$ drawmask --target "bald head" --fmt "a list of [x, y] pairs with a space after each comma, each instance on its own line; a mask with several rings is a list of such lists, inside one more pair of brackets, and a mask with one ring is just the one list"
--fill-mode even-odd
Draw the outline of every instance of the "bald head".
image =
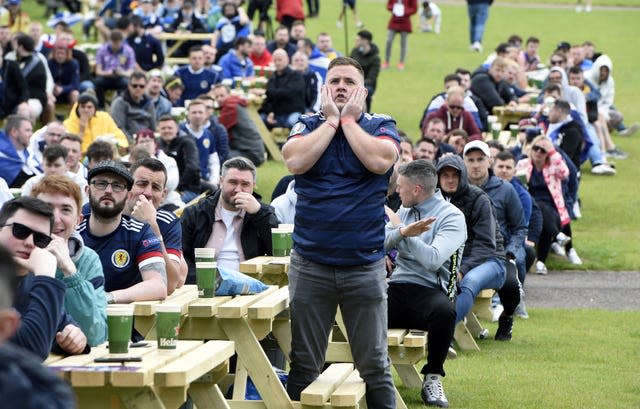
[[277, 71], [280, 72], [284, 70], [288, 65], [289, 63], [289, 59], [288, 55], [286, 51], [282, 49], [277, 49], [272, 53], [273, 62]]

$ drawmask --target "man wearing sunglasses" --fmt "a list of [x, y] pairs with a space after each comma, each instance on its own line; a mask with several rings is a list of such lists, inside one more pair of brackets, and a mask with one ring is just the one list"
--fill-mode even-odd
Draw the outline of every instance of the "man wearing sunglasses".
[[86, 337], [73, 319], [64, 311], [65, 284], [55, 279], [56, 258], [45, 249], [52, 240], [51, 235], [53, 224], [53, 212], [51, 206], [38, 199], [27, 197], [20, 197], [7, 202], [0, 211], [0, 244], [4, 245], [12, 254], [17, 265], [18, 293], [13, 305], [22, 317], [22, 324], [10, 341], [36, 354], [43, 361], [51, 351], [66, 354], [80, 354], [89, 349]]
[[163, 300], [167, 294], [165, 261], [161, 249], [161, 240], [152, 231], [149, 225], [131, 218], [123, 214], [127, 196], [133, 185], [133, 179], [123, 164], [113, 161], [105, 161], [99, 163], [89, 171], [87, 191], [91, 212], [84, 215], [84, 220], [78, 225], [77, 229], [86, 245], [98, 253], [104, 270], [107, 303], [129, 303], [134, 301]]
[[433, 118], [439, 118], [444, 122], [445, 128], [445, 133], [448, 133], [455, 129], [461, 129], [467, 132], [468, 140], [482, 140], [481, 132], [476, 123], [471, 113], [465, 110], [464, 106], [465, 92], [463, 88], [456, 86], [448, 89], [446, 99], [446, 103], [442, 105], [439, 109], [429, 114], [426, 118], [426, 124]]
[[134, 135], [142, 129], [155, 129], [156, 123], [156, 118], [155, 105], [149, 96], [146, 95], [145, 90], [147, 83], [147, 78], [145, 73], [140, 71], [135, 71], [129, 78], [127, 88], [121, 95], [114, 99], [111, 105], [110, 113], [119, 128], [123, 130], [131, 144], [134, 140]]

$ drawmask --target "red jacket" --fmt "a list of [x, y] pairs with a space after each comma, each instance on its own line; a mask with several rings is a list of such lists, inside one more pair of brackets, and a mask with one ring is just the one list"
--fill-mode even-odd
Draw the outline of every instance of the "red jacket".
[[249, 57], [252, 61], [254, 64], [254, 66], [260, 66], [264, 67], [270, 65], [272, 62], [272, 56], [270, 52], [266, 49], [265, 49], [263, 55], [259, 56], [253, 53], [250, 54]]
[[289, 16], [296, 20], [303, 20], [304, 22], [305, 17], [302, 0], [276, 0], [276, 20], [281, 23], [284, 16]]
[[462, 129], [466, 131], [468, 135], [468, 141], [479, 140], [483, 140], [482, 135], [471, 113], [465, 110], [462, 111], [459, 117], [455, 118], [450, 115], [446, 103], [437, 110], [428, 115], [423, 122], [423, 135], [426, 130], [426, 124], [433, 118], [439, 118], [445, 123], [445, 134], [455, 129]]
[[[388, 24], [388, 29], [398, 32], [412, 32], [411, 16], [417, 12], [417, 0], [388, 0], [387, 9], [392, 12], [391, 18]], [[404, 7], [404, 16], [396, 16], [393, 12], [393, 8], [395, 3], [402, 3]]]

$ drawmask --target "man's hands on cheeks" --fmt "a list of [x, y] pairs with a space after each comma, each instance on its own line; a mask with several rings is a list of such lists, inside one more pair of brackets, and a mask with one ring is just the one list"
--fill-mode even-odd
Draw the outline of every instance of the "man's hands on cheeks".
[[69, 276], [76, 273], [77, 270], [73, 262], [70, 257], [69, 252], [67, 241], [60, 237], [52, 234], [52, 240], [46, 249], [55, 257], [57, 261], [57, 265], [62, 271], [65, 276]]
[[19, 266], [31, 272], [37, 276], [47, 276], [55, 279], [55, 275], [57, 263], [56, 257], [46, 250], [35, 247], [32, 251], [28, 259], [24, 259], [19, 257], [14, 257], [14, 259]]
[[347, 102], [344, 106], [341, 111], [341, 121], [352, 119], [355, 122], [357, 122], [361, 115], [365, 106], [366, 97], [368, 93], [365, 87], [357, 87], [349, 98]]
[[260, 209], [261, 205], [257, 200], [251, 193], [243, 192], [238, 192], [234, 197], [234, 206], [238, 209], [244, 209], [247, 213], [252, 214], [257, 213]]
[[152, 202], [149, 201], [145, 196], [141, 194], [138, 199], [132, 211], [131, 215], [137, 219], [146, 223], [151, 224], [156, 221], [157, 212]]
[[81, 329], [69, 323], [62, 331], [56, 333], [56, 343], [66, 352], [73, 355], [81, 354], [85, 349], [87, 342], [87, 338]]
[[332, 123], [337, 126], [340, 120], [341, 113], [334, 101], [329, 88], [327, 85], [323, 85], [321, 89], [321, 110], [326, 120]]
[[419, 220], [408, 225], [400, 228], [400, 234], [404, 237], [413, 237], [418, 236], [423, 233], [427, 231], [431, 228], [431, 224], [436, 220], [435, 217], [430, 217], [425, 219]]

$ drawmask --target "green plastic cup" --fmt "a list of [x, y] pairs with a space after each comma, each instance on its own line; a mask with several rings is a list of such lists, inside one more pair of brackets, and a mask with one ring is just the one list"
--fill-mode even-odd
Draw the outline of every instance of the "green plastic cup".
[[516, 139], [518, 135], [519, 131], [519, 126], [513, 124], [509, 126], [509, 127], [511, 134], [511, 138]]
[[491, 128], [492, 136], [493, 140], [498, 140], [500, 135], [501, 129], [501, 124], [496, 122], [497, 123], [493, 123]]
[[283, 257], [289, 255], [290, 249], [290, 242], [289, 233], [284, 229], [276, 228], [272, 228], [272, 252], [273, 256], [279, 257]]
[[215, 249], [211, 248], [195, 248], [194, 251], [195, 258], [195, 262], [214, 262], [215, 260]]
[[196, 279], [198, 290], [199, 298], [213, 298], [215, 295], [215, 288], [217, 268], [217, 264], [213, 262], [196, 262]]
[[263, 67], [261, 66], [256, 66], [258, 65], [254, 66], [254, 75], [255, 77], [259, 77], [262, 76], [263, 71]]
[[118, 304], [114, 305], [108, 305], [106, 310], [107, 314], [108, 334], [109, 353], [116, 354], [124, 354], [128, 353], [128, 349], [133, 327], [133, 318], [134, 306], [125, 304]]
[[156, 323], [157, 345], [158, 349], [176, 349], [178, 341], [180, 327], [181, 309], [180, 305], [168, 305], [160, 304], [155, 306], [156, 316]]

